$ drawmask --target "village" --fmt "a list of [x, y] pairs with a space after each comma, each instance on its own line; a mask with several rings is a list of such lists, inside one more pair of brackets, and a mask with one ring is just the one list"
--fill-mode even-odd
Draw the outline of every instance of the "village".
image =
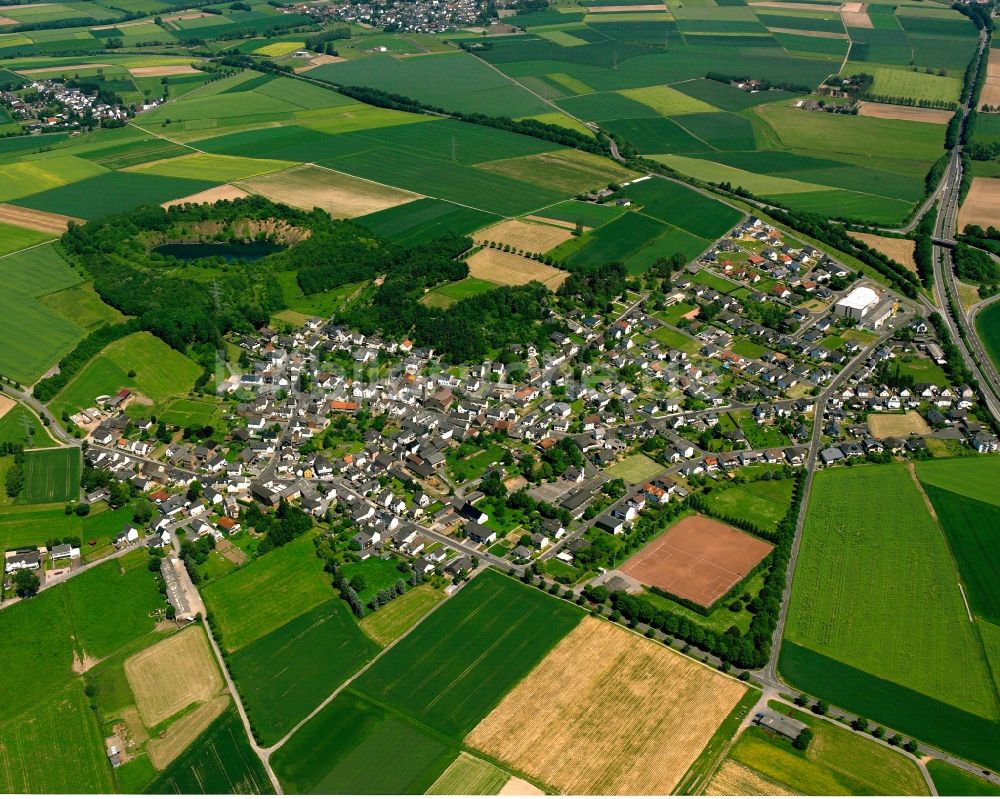
[[[149, 498], [156, 509], [146, 525], [128, 523], [112, 541], [116, 549], [145, 545], [177, 554], [204, 540], [239, 566], [257, 535], [246, 521], [249, 508], [267, 513], [288, 502], [329, 526], [345, 558], [403, 558], [419, 574], [458, 583], [481, 565], [541, 569], [568, 585], [588, 575], [609, 579], [588, 551], [597, 535], [623, 536], [646, 511], [681, 502], [707, 484], [724, 484], [740, 474], [789, 474], [789, 470], [997, 449], [997, 437], [975, 418], [975, 391], [947, 379], [944, 353], [932, 326], [895, 294], [752, 216], [655, 291], [637, 280], [607, 314], [560, 318], [547, 348], [520, 347], [473, 368], [451, 365], [409, 341], [387, 341], [315, 317], [297, 329], [264, 329], [236, 340], [247, 368], [232, 371], [223, 388], [226, 428], [167, 429], [150, 418], [132, 418], [130, 391], [103, 397], [70, 420], [86, 433], [85, 465]], [[6, 552], [6, 574], [36, 568], [50, 581], [82, 567], [78, 549], [65, 543], [50, 550]], [[180, 586], [169, 594], [178, 614], [195, 614], [197, 591]], [[176, 560], [163, 558], [168, 585], [180, 581]], [[108, 488], [97, 488], [86, 502], [107, 500]]]
[[345, 22], [380, 28], [386, 31], [422, 33], [436, 33], [449, 31], [482, 22], [487, 5], [475, 0], [417, 0], [416, 2], [348, 3], [328, 6], [330, 18]]
[[[116, 97], [110, 97], [106, 92], [100, 91], [98, 84], [84, 84], [80, 86], [69, 86], [61, 80], [34, 80], [18, 91], [0, 91], [0, 105], [9, 109], [13, 118], [23, 122], [25, 131], [31, 134], [55, 130], [78, 130], [96, 125], [123, 124], [133, 115], [135, 109], [130, 109]], [[150, 103], [144, 106], [143, 110], [153, 107], [156, 103]]]

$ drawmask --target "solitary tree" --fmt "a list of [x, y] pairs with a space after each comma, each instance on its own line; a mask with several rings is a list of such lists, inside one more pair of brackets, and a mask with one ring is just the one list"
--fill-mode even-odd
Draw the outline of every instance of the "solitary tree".
[[35, 572], [27, 569], [22, 569], [15, 572], [13, 580], [16, 593], [19, 597], [25, 598], [34, 596], [38, 592], [40, 585], [40, 580]]

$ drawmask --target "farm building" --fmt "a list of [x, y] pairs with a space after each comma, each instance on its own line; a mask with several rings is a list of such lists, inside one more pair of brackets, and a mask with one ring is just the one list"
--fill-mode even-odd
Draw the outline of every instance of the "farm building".
[[840, 316], [861, 320], [870, 310], [876, 306], [879, 300], [879, 296], [877, 292], [867, 286], [858, 286], [847, 295], [835, 304], [835, 313]]
[[767, 711], [763, 711], [756, 714], [754, 720], [755, 724], [790, 739], [794, 740], [807, 726], [806, 724], [786, 716]]

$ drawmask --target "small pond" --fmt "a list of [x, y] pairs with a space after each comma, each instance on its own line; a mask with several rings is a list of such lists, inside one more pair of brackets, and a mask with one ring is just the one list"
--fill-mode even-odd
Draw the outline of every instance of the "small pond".
[[227, 243], [206, 242], [202, 243], [168, 243], [156, 247], [151, 251], [166, 256], [171, 256], [181, 260], [190, 261], [213, 257], [220, 257], [230, 261], [243, 260], [250, 261], [257, 260], [284, 249], [284, 245], [267, 242]]

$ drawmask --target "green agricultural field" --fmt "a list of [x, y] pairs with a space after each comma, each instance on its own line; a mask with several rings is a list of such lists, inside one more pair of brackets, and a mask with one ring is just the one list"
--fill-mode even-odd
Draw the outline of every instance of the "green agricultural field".
[[79, 485], [81, 466], [80, 449], [63, 447], [28, 451], [25, 455], [24, 466], [25, 485], [23, 496], [27, 503], [40, 503], [63, 502], [77, 498], [80, 491]]
[[976, 329], [990, 357], [996, 366], [1000, 369], [1000, 302], [994, 302], [981, 310], [975, 317], [975, 323]]
[[603, 264], [618, 261], [624, 261], [648, 243], [665, 234], [670, 228], [662, 222], [649, 216], [634, 212], [628, 212], [615, 220], [566, 243], [552, 252], [558, 255], [563, 247], [572, 247], [568, 261], [570, 266], [589, 264]]
[[430, 241], [444, 232], [451, 231], [461, 234], [467, 234], [497, 221], [497, 216], [444, 201], [426, 198], [357, 218], [357, 222], [364, 225], [380, 236], [390, 239], [405, 246], [412, 246]]
[[1000, 498], [996, 491], [997, 482], [1000, 478], [1000, 456], [987, 456], [949, 459], [924, 462], [917, 465], [917, 474], [921, 482], [926, 486], [934, 486], [946, 491], [1000, 507]]
[[29, 448], [51, 447], [57, 445], [33, 411], [22, 404], [18, 403], [0, 418], [0, 443], [17, 443]]
[[814, 733], [813, 740], [805, 753], [795, 750], [788, 741], [756, 727], [746, 729], [730, 752], [730, 757], [791, 789], [793, 793], [811, 795], [927, 795], [929, 790], [916, 764], [902, 754], [820, 719], [791, 711], [782, 705], [776, 705], [781, 711], [794, 713], [795, 717], [807, 723]]
[[419, 99], [424, 102], [451, 110], [515, 117], [529, 116], [550, 111], [550, 106], [470, 54], [459, 52], [401, 60], [384, 53], [363, 59], [318, 67], [309, 71], [309, 77], [344, 85], [364, 85]]
[[445, 734], [458, 738], [467, 734], [522, 677], [527, 674], [558, 641], [576, 625], [583, 613], [576, 607], [554, 599], [490, 570], [469, 583], [353, 683], [355, 688]]
[[608, 158], [574, 150], [560, 150], [552, 152], [486, 162], [479, 165], [481, 169], [522, 181], [553, 189], [567, 195], [580, 193], [601, 188], [613, 182], [620, 183], [636, 176], [634, 172], [621, 167]]
[[448, 796], [463, 795], [497, 795], [510, 778], [510, 774], [494, 765], [462, 751], [457, 758], [426, 792], [427, 795], [444, 795]]
[[997, 758], [982, 742], [996, 733], [998, 710], [984, 651], [964, 607], [950, 553], [938, 526], [928, 512], [916, 484], [904, 465], [895, 465], [823, 471], [815, 479], [793, 585], [780, 668], [793, 685], [926, 740], [986, 762]]
[[668, 180], [654, 178], [629, 185], [623, 190], [623, 194], [642, 207], [642, 213], [705, 239], [714, 240], [738, 223], [744, 216], [743, 212], [684, 185]]
[[541, 209], [536, 213], [540, 216], [565, 222], [578, 223], [586, 227], [597, 228], [622, 216], [625, 212], [621, 207], [610, 204], [601, 205], [573, 200], [569, 200]]
[[1000, 796], [1000, 786], [997, 786], [939, 759], [932, 759], [927, 764], [927, 768], [934, 782], [936, 788], [940, 796]]
[[759, 481], [734, 485], [713, 491], [705, 497], [709, 507], [715, 513], [752, 524], [764, 530], [775, 530], [778, 524], [785, 515], [791, 502], [793, 484], [791, 480], [777, 480]]
[[[455, 758], [458, 753], [456, 745], [395, 714], [381, 704], [377, 705], [350, 690], [340, 694], [292, 737], [270, 760], [285, 791], [291, 793], [350, 794], [423, 794]], [[391, 767], [387, 767], [386, 756], [391, 751]]]
[[316, 556], [311, 534], [307, 534], [265, 555], [205, 588], [203, 595], [226, 650], [233, 652], [276, 630], [305, 612], [330, 599], [333, 594], [321, 560]]
[[386, 646], [396, 640], [429, 613], [445, 597], [442, 592], [427, 583], [410, 589], [402, 596], [397, 598], [377, 611], [368, 613], [359, 624], [361, 630], [379, 645]]
[[871, 90], [876, 94], [917, 99], [957, 102], [961, 91], [961, 78], [957, 76], [940, 76], [936, 74], [927, 74], [924, 70], [915, 71], [904, 67], [896, 68], [857, 63], [849, 63], [847, 67], [848, 74], [853, 74], [850, 70], [855, 69], [872, 75], [876, 79]]
[[28, 248], [55, 238], [53, 234], [27, 229], [4, 223], [0, 223], [0, 256]]
[[[158, 404], [188, 390], [202, 372], [201, 367], [148, 332], [137, 332], [111, 343], [70, 380], [50, 404], [50, 411], [58, 416], [64, 412], [73, 413], [93, 405], [96, 397], [116, 393], [119, 389], [128, 388]], [[129, 372], [135, 372], [135, 376], [129, 376]]]
[[53, 245], [46, 245], [0, 258], [0, 278], [6, 290], [0, 294], [0, 335], [5, 345], [0, 352], [0, 374], [30, 385], [85, 335], [85, 330], [73, 321], [58, 314], [39, 301], [38, 297], [70, 287], [80, 282], [80, 277], [62, 258]]
[[873, 159], [872, 167], [884, 169], [896, 169], [893, 160], [902, 158], [904, 153], [907, 160], [931, 163], [939, 157], [943, 150], [943, 134], [939, 126], [924, 123], [837, 114], [813, 113], [781, 103], [758, 106], [752, 110], [755, 117], [767, 125], [770, 133], [787, 148], [797, 151], [813, 151], [817, 157], [836, 158], [843, 156], [860, 156]]
[[620, 478], [629, 484], [640, 484], [665, 471], [663, 466], [642, 453], [636, 453], [605, 469], [605, 473], [614, 478]]
[[101, 733], [80, 680], [74, 680], [18, 715], [5, 714], [4, 721], [0, 726], [0, 789], [7, 793], [112, 793], [116, 788], [102, 744]]
[[260, 761], [250, 745], [237, 712], [232, 707], [223, 713], [180, 757], [169, 765], [145, 790], [151, 794], [271, 794], [273, 789]]
[[131, 210], [142, 204], [158, 204], [183, 198], [215, 186], [213, 181], [188, 179], [130, 172], [110, 172], [70, 184], [32, 194], [19, 199], [16, 204], [28, 208], [88, 219], [93, 219], [112, 214]]
[[963, 580], [968, 601], [973, 611], [980, 617], [1000, 625], [1000, 507], [928, 485], [924, 489], [935, 509], [938, 519], [946, 534]]
[[377, 653], [379, 648], [362, 633], [345, 603], [339, 599], [332, 599], [316, 607], [238, 651], [229, 660], [231, 671], [263, 745], [272, 745]]
[[6, 202], [42, 191], [69, 184], [106, 173], [105, 169], [93, 163], [73, 156], [61, 155], [54, 155], [50, 157], [28, 161], [21, 161], [0, 165], [0, 202]]
[[130, 171], [137, 173], [226, 183], [268, 173], [275, 172], [294, 166], [294, 162], [200, 153], [195, 153], [165, 160], [158, 160], [148, 164], [136, 167]]

